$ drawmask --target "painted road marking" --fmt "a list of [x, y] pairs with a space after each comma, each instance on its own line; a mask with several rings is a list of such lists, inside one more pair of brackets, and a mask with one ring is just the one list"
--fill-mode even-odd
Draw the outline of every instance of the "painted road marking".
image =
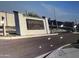
[[51, 47], [55, 46], [51, 44], [50, 47]]
[[62, 35], [60, 38], [61, 39], [63, 39]]
[[40, 48], [42, 48], [41, 44], [38, 48], [42, 49]]
[[50, 36], [48, 39], [49, 40], [51, 40]]

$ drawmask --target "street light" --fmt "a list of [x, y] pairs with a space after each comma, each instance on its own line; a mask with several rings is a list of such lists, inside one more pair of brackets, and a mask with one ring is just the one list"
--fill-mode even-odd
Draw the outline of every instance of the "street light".
[[60, 27], [64, 27], [63, 23]]
[[78, 26], [74, 25], [74, 29], [75, 28]]
[[74, 25], [75, 32], [77, 32], [77, 28], [76, 30], [77, 26], [78, 25]]
[[[63, 24], [59, 26], [62, 28], [64, 27], [64, 25]], [[62, 29], [60, 30], [63, 31]]]

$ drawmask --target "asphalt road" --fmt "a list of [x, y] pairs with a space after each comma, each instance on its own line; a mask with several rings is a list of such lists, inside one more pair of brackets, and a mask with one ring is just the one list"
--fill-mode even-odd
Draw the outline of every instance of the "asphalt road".
[[74, 42], [78, 39], [79, 39], [79, 35], [78, 34], [76, 35], [77, 34], [67, 33], [60, 33], [62, 34], [51, 36], [53, 35], [49, 36], [38, 37], [25, 39], [24, 37], [24, 39], [14, 40], [0, 40], [0, 58], [33, 58], [48, 52], [52, 50], [54, 50], [63, 45], [66, 44]]

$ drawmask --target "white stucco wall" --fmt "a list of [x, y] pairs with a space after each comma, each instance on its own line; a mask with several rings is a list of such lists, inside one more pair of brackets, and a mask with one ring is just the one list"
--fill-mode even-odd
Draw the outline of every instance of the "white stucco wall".
[[0, 12], [0, 26], [2, 26], [1, 22], [2, 20], [2, 16], [3, 16], [5, 20], [6, 26], [15, 26], [14, 15], [13, 13]]
[[[42, 20], [44, 24], [44, 29], [42, 30], [27, 30], [27, 33], [30, 34], [46, 34], [47, 33], [46, 29], [45, 20], [44, 19], [40, 19], [36, 18], [37, 19], [32, 18], [32, 19], [37, 20]], [[27, 17], [26, 19], [31, 19]]]
[[8, 14], [7, 12], [7, 26], [15, 26], [14, 14], [9, 14], [11, 13]]
[[[36, 18], [32, 17], [25, 17], [21, 14], [19, 12], [19, 20], [20, 30], [20, 34], [23, 35], [32, 35], [36, 34], [34, 35], [39, 34], [45, 34], [50, 33], [46, 30], [48, 30], [48, 27], [45, 27], [49, 25], [48, 24], [46, 25], [47, 20], [46, 22], [45, 19]], [[44, 29], [42, 30], [27, 30], [27, 26], [26, 21], [28, 19], [41, 20], [44, 22]]]
[[6, 16], [4, 12], [0, 12], [0, 26], [2, 26], [1, 22], [2, 20], [2, 18], [3, 16], [6, 24]]
[[[19, 17], [19, 23], [20, 31], [20, 35], [30, 35], [43, 34], [49, 34], [50, 33], [49, 29], [48, 20], [46, 18], [46, 20], [41, 18], [29, 17], [26, 16], [25, 18], [21, 13], [18, 13]], [[26, 21], [27, 19], [40, 20], [42, 20], [44, 24], [44, 29], [40, 30], [27, 30], [27, 26]], [[0, 26], [2, 26], [1, 22], [2, 20], [2, 16], [5, 17], [5, 22], [6, 26], [17, 26], [15, 24], [15, 20], [14, 15], [15, 14], [11, 13], [0, 12]], [[7, 19], [7, 20], [6, 21], [6, 19]], [[17, 30], [18, 30], [18, 29], [17, 28]]]

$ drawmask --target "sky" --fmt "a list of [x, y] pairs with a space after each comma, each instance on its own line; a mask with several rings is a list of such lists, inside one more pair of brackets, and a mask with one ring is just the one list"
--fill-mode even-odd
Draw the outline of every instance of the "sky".
[[76, 19], [78, 23], [79, 21], [79, 1], [3, 1], [5, 2], [1, 1], [0, 2], [0, 11], [11, 11], [15, 10], [22, 11], [27, 11], [25, 10], [30, 11], [31, 11], [36, 13], [41, 16], [44, 16], [49, 17], [53, 19], [57, 18], [56, 19], [56, 20], [61, 21], [74, 21]]

